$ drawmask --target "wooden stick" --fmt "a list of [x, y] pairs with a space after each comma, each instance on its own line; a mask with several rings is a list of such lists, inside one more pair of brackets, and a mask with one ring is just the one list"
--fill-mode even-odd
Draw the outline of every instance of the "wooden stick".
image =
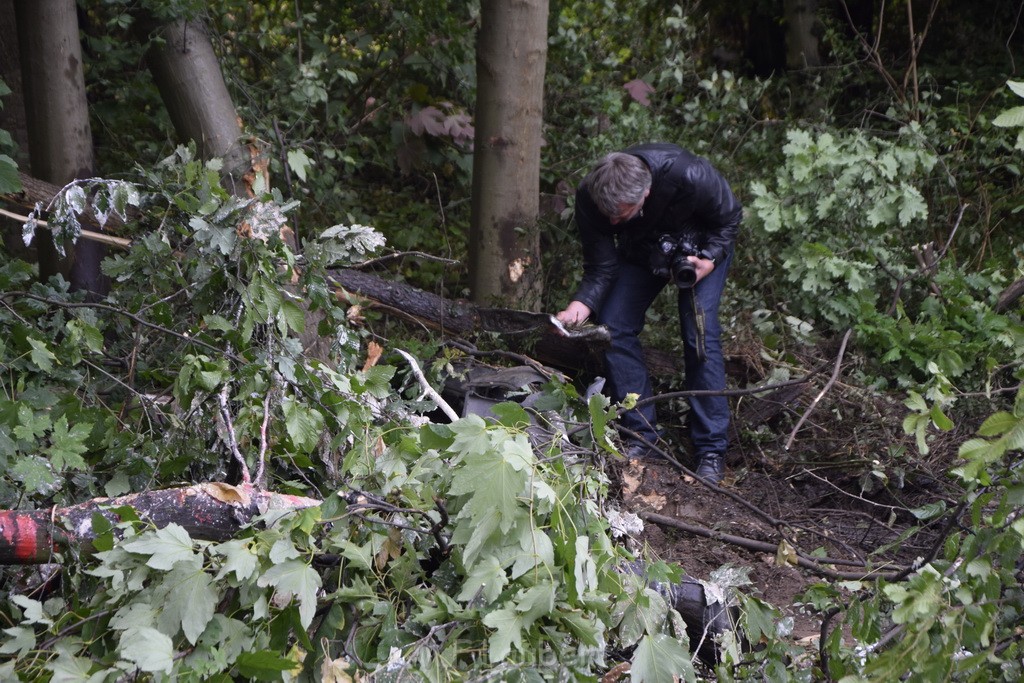
[[[83, 229], [80, 231], [80, 238], [113, 246], [126, 249], [130, 249], [132, 242], [130, 239], [118, 237], [99, 232]], [[24, 222], [28, 221], [29, 217], [11, 212], [0, 208], [0, 215]], [[44, 227], [50, 226], [46, 221], [40, 220], [36, 220], [37, 225]]]
[[852, 328], [846, 331], [842, 341], [831, 377], [803, 414], [797, 424], [792, 431], [784, 447], [787, 451], [791, 448], [797, 433], [815, 407], [836, 381], [840, 372], [843, 358], [848, 340], [852, 332]]

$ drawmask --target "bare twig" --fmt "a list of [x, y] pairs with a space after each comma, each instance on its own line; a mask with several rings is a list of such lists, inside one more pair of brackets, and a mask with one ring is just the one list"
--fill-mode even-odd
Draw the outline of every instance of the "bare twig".
[[262, 489], [265, 485], [265, 478], [266, 474], [265, 469], [268, 444], [267, 432], [270, 415], [270, 403], [273, 392], [273, 385], [268, 390], [264, 399], [264, 403], [263, 407], [264, 413], [260, 431], [260, 438], [261, 440], [255, 480], [255, 488]]
[[403, 350], [397, 348], [397, 352], [403, 356], [410, 365], [413, 372], [423, 390], [445, 414], [450, 419], [453, 421], [459, 420], [459, 416], [454, 410], [429, 383], [419, 366], [417, 362], [410, 354]]
[[425, 261], [439, 262], [448, 265], [460, 265], [459, 261], [430, 254], [418, 251], [405, 251], [386, 255], [349, 266], [352, 270], [360, 270], [377, 266], [392, 261], [401, 259], [407, 257], [415, 257]]
[[227, 398], [229, 387], [228, 383], [224, 385], [218, 395], [221, 415], [224, 421], [227, 444], [235, 461], [239, 464], [243, 483], [247, 485], [251, 485], [251, 478], [249, 470], [244, 457], [241, 453], [239, 449], [229, 408]]
[[12, 291], [0, 293], [0, 298], [21, 297], [34, 300], [54, 306], [65, 308], [91, 308], [105, 310], [122, 315], [141, 325], [179, 339], [191, 344], [202, 346], [224, 355], [234, 362], [242, 362], [242, 360], [229, 351], [157, 324], [149, 322], [139, 316], [122, 309], [105, 304], [84, 302], [76, 303], [60, 301], [37, 295], [24, 291]]
[[[118, 237], [99, 232], [82, 229], [79, 236], [80, 238], [105, 244], [111, 246], [127, 249], [131, 248], [132, 242], [130, 239]], [[0, 215], [24, 222], [28, 221], [30, 217], [14, 213], [0, 208]], [[48, 227], [48, 222], [41, 220], [37, 220], [36, 225], [44, 227]]]
[[[644, 511], [637, 514], [646, 521], [662, 526], [666, 526], [700, 536], [729, 543], [756, 552], [777, 553], [778, 545], [770, 543], [724, 533], [703, 527], [689, 524], [675, 518]], [[828, 558], [821, 558], [820, 563], [798, 554], [796, 561], [797, 565], [822, 576], [836, 580], [856, 580], [878, 578], [890, 579], [902, 571], [902, 567], [892, 567], [895, 571], [880, 573], [877, 568], [866, 572], [852, 572], [832, 570], [821, 565], [834, 563]], [[840, 561], [849, 565], [851, 561]]]
[[701, 390], [688, 390], [664, 393], [642, 399], [637, 402], [635, 407], [641, 407], [650, 403], [665, 401], [673, 399], [701, 396], [720, 396], [735, 397], [752, 395], [774, 391], [781, 388], [804, 384], [821, 371], [815, 369], [802, 378], [745, 389]]
[[834, 366], [833, 372], [829, 380], [812, 402], [793, 429], [784, 447], [787, 451], [791, 448], [797, 433], [803, 425], [809, 415], [824, 396], [836, 382], [840, 372], [843, 358], [848, 341], [852, 333], [852, 328], [847, 330], [843, 338]]

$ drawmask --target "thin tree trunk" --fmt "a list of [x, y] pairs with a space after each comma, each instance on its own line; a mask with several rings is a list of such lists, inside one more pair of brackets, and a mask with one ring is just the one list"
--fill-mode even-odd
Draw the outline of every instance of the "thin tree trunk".
[[198, 154], [204, 159], [223, 158], [222, 183], [229, 192], [242, 198], [249, 195], [243, 176], [251, 172], [251, 156], [242, 141], [242, 129], [209, 37], [203, 24], [197, 21], [181, 21], [155, 28], [150, 22], [140, 21], [138, 26], [144, 40], [151, 40], [147, 55], [147, 62], [176, 131], [182, 140], [196, 142]]
[[[22, 81], [18, 34], [13, 30], [0, 30], [0, 77], [11, 90], [10, 94], [4, 97], [0, 109], [0, 129], [5, 130], [10, 134], [17, 148], [13, 158], [22, 168], [28, 168], [29, 164], [28, 152], [29, 148], [27, 124]], [[16, 24], [14, 0], [0, 0], [0, 26], [12, 28]]]
[[[28, 134], [22, 83], [18, 36], [15, 30], [2, 30], [0, 34], [0, 77], [12, 91], [0, 101], [0, 130], [8, 131], [16, 148], [11, 156], [21, 169], [29, 169], [28, 144]], [[29, 252], [21, 238], [21, 224], [10, 219], [0, 217], [0, 229], [3, 235], [3, 240], [8, 252], [25, 260], [36, 260], [34, 252]], [[0, 26], [11, 27], [16, 25], [15, 9], [13, 0], [0, 0]]]
[[784, 0], [784, 10], [786, 30], [787, 67], [792, 70], [799, 70], [804, 68], [821, 66], [821, 62], [818, 39], [815, 33], [817, 21], [818, 0]]
[[[22, 73], [32, 175], [60, 187], [77, 178], [88, 178], [93, 174], [94, 160], [75, 0], [16, 0], [15, 5]], [[34, 243], [38, 252], [41, 280], [66, 270], [72, 288], [89, 291], [98, 296], [106, 292], [110, 286], [100, 269], [100, 263], [106, 252], [103, 244], [83, 243], [70, 250], [67, 263], [61, 264], [50, 232], [39, 230]]]
[[546, 63], [548, 0], [483, 0], [481, 4], [481, 26], [477, 46], [477, 93], [469, 267], [472, 297], [477, 304], [514, 301], [519, 308], [533, 310], [539, 301], [539, 240], [537, 226], [539, 211], [539, 176], [544, 78]]

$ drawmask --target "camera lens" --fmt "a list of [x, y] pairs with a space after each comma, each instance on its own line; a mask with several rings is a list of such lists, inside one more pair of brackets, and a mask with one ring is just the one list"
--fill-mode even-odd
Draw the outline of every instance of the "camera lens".
[[693, 263], [689, 261], [685, 255], [680, 255], [673, 261], [673, 278], [676, 285], [681, 289], [685, 289], [692, 288], [696, 282], [697, 277], [695, 267]]

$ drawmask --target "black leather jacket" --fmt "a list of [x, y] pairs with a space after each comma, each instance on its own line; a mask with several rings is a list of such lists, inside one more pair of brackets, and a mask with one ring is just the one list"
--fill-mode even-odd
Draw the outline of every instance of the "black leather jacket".
[[633, 146], [623, 151], [643, 159], [652, 172], [652, 185], [641, 214], [626, 222], [613, 225], [597, 208], [587, 189], [581, 185], [576, 194], [575, 218], [582, 244], [584, 263], [583, 281], [573, 298], [597, 312], [616, 276], [620, 259], [646, 267], [658, 237], [664, 234], [690, 234], [698, 241], [697, 246], [718, 263], [733, 247], [742, 216], [742, 208], [724, 177], [705, 159], [689, 152], [674, 144], [658, 143]]

